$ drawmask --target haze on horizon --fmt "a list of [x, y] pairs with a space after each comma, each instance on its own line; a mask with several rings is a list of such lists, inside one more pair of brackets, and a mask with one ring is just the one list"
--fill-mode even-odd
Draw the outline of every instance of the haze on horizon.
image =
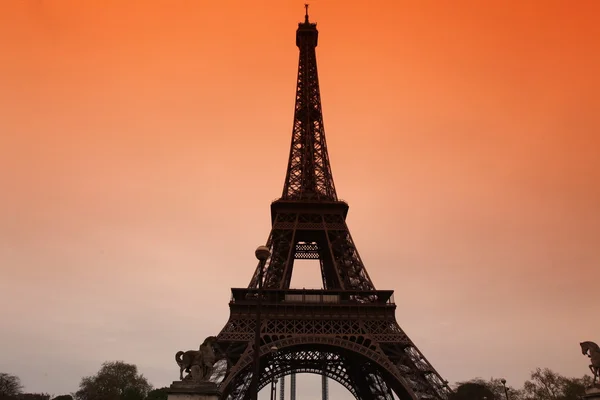
[[[265, 241], [270, 230], [269, 203], [281, 194], [290, 142], [297, 62], [294, 34], [304, 12], [303, 1], [282, 1], [95, 0], [25, 0], [0, 3], [0, 269], [0, 371], [20, 375], [27, 391], [61, 394], [75, 391], [82, 376], [94, 374], [105, 360], [134, 362], [156, 387], [166, 386], [179, 375], [172, 355], [178, 350], [195, 349], [206, 336], [219, 332], [227, 320], [230, 287], [246, 287], [255, 268], [254, 249]], [[570, 377], [590, 373], [577, 344], [583, 340], [600, 341], [600, 323], [595, 296], [600, 275], [600, 47], [599, 3], [555, 1], [372, 1], [314, 0], [309, 11], [320, 32], [317, 54], [327, 142], [338, 195], [350, 204], [348, 224], [362, 258], [377, 289], [394, 289], [398, 322], [441, 375], [450, 381], [503, 376], [518, 388], [536, 367], [547, 367]], [[296, 269], [295, 287], [314, 286], [319, 278], [314, 268]], [[298, 398], [318, 393], [308, 378]], [[332, 397], [350, 398], [350, 394], [332, 382]]]

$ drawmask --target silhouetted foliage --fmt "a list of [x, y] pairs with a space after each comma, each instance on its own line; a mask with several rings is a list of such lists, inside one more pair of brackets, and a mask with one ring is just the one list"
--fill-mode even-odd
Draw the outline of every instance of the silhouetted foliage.
[[73, 400], [73, 397], [70, 395], [60, 395], [56, 397], [51, 400]]
[[[463, 382], [456, 383], [457, 388], [455, 390], [456, 392], [461, 385], [470, 384], [474, 384], [481, 385], [487, 388], [493, 395], [494, 400], [506, 400], [506, 394], [504, 389], [504, 385], [501, 383], [501, 379], [497, 378], [492, 378], [489, 380], [485, 380], [481, 378], [476, 378], [471, 380]], [[521, 390], [517, 390], [510, 386], [507, 386], [509, 400], [520, 400], [523, 398], [523, 394]], [[488, 400], [492, 400], [489, 397]]]
[[486, 385], [478, 383], [471, 382], [467, 382], [459, 385], [455, 390], [449, 397], [449, 400], [501, 400], [496, 398], [495, 398], [494, 394]]
[[148, 393], [146, 400], [167, 400], [168, 395], [167, 393], [167, 389], [166, 387], [158, 389], [152, 390]]
[[50, 400], [51, 395], [44, 393], [24, 393], [17, 395], [15, 398], [18, 400]]
[[[592, 378], [586, 375], [582, 378], [567, 378], [547, 368], [543, 369], [537, 368], [531, 375], [530, 380], [526, 381], [522, 390], [517, 390], [507, 385], [508, 393], [508, 400], [579, 400], [581, 395], [585, 394], [585, 388], [591, 385]], [[476, 378], [465, 382], [458, 382], [454, 393], [449, 400], [482, 400], [484, 396], [489, 400], [506, 400], [506, 394], [500, 379], [493, 378], [488, 381], [480, 378]], [[486, 394], [482, 387], [490, 391]]]
[[8, 398], [13, 397], [21, 393], [23, 388], [19, 377], [6, 373], [0, 373], [0, 398]]
[[152, 387], [143, 375], [138, 375], [137, 366], [119, 361], [114, 362], [107, 362], [103, 364], [99, 372], [94, 376], [82, 378], [79, 389], [75, 394], [76, 400], [144, 400]]
[[537, 368], [531, 375], [530, 380], [526, 381], [524, 385], [525, 400], [578, 400], [580, 396], [585, 393], [585, 388], [591, 384], [592, 378], [588, 376], [581, 378], [567, 378], [547, 368], [543, 369]]

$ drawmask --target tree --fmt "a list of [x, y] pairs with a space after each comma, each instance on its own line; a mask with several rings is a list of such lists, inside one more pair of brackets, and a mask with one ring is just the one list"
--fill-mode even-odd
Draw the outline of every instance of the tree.
[[449, 396], [449, 400], [499, 400], [501, 399], [495, 398], [494, 393], [484, 384], [472, 382], [464, 382], [466, 383], [459, 384], [453, 393]]
[[73, 400], [73, 397], [70, 395], [60, 395], [56, 397], [51, 400]]
[[531, 375], [530, 380], [526, 381], [524, 385], [525, 400], [578, 400], [581, 395], [585, 394], [585, 388], [591, 383], [591, 379], [588, 375], [580, 379], [576, 378], [567, 378], [547, 368], [543, 369], [537, 368]]
[[563, 391], [565, 399], [569, 400], [573, 399], [579, 400], [585, 393], [586, 388], [591, 386], [593, 381], [591, 377], [587, 375], [580, 379], [576, 378], [567, 378]]
[[75, 394], [76, 400], [143, 400], [152, 388], [151, 386], [143, 375], [138, 375], [137, 366], [132, 364], [128, 364], [121, 361], [105, 362], [97, 374], [93, 376], [81, 378], [80, 388]]
[[22, 391], [23, 387], [19, 377], [5, 373], [0, 373], [0, 398], [4, 398], [18, 396]]
[[50, 396], [49, 394], [41, 393], [23, 393], [16, 396], [16, 400], [50, 400]]
[[[460, 382], [456, 383], [457, 388], [454, 390], [457, 391], [462, 386], [469, 384], [474, 384], [483, 386], [489, 390], [492, 393], [493, 397], [488, 397], [488, 400], [494, 399], [497, 400], [506, 400], [506, 394], [501, 379], [496, 378], [492, 378], [489, 380], [485, 380], [481, 378], [476, 378], [468, 381]], [[509, 386], [507, 386], [509, 397], [510, 400], [522, 400], [522, 392]]]
[[168, 396], [166, 387], [158, 389], [155, 389], [149, 392], [147, 397], [146, 400], [167, 400]]

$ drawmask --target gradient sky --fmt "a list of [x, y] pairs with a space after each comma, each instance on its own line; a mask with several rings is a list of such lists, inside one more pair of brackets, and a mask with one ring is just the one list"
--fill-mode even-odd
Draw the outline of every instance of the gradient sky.
[[[206, 336], [218, 333], [227, 320], [230, 288], [247, 286], [255, 266], [254, 249], [265, 241], [270, 230], [269, 203], [281, 194], [291, 135], [297, 59], [294, 34], [303, 13], [302, 0], [215, 1], [185, 0], [4, 0], [0, 2], [0, 312], [0, 371], [19, 374], [28, 391], [58, 393], [76, 391], [81, 376], [94, 374], [105, 360], [134, 362], [156, 387], [167, 385], [179, 375], [173, 356], [177, 350], [195, 349]], [[338, 195], [350, 203], [349, 227], [376, 288], [396, 290], [397, 320], [442, 376], [452, 382], [478, 377], [503, 377], [519, 388], [535, 367], [548, 367], [571, 377], [590, 372], [577, 344], [583, 340], [600, 341], [597, 294], [600, 268], [600, 5], [597, 1], [472, 0], [356, 1], [314, 0], [310, 17], [318, 23], [320, 41], [317, 50], [326, 133]], [[315, 287], [320, 279], [314, 265], [301, 264], [293, 281], [295, 287]], [[298, 399], [314, 398], [313, 380], [306, 380]], [[350, 398], [343, 388], [333, 387], [334, 398]]]

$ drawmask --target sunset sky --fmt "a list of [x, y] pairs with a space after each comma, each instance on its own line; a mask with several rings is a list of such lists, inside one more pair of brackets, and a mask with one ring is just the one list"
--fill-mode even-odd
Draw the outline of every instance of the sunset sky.
[[[0, 0], [0, 371], [20, 375], [27, 391], [60, 394], [75, 391], [82, 376], [94, 374], [105, 360], [134, 362], [155, 387], [167, 386], [179, 376], [173, 356], [177, 350], [195, 349], [206, 336], [218, 333], [227, 320], [230, 287], [246, 287], [256, 265], [253, 249], [266, 241], [270, 227], [269, 203], [281, 195], [290, 143], [298, 57], [294, 32], [304, 13], [303, 0]], [[503, 377], [519, 388], [535, 367], [548, 367], [570, 377], [590, 373], [578, 343], [584, 340], [600, 342], [598, 299], [600, 267], [600, 1], [471, 0], [313, 0], [309, 11], [319, 30], [318, 62], [326, 135], [338, 196], [350, 203], [348, 226], [377, 289], [394, 289], [399, 323], [443, 377], [451, 382], [478, 377]], [[320, 278], [315, 265], [302, 264], [291, 282], [296, 287], [316, 287]], [[315, 398], [314, 378], [300, 380], [299, 400]], [[349, 399], [351, 394], [332, 384], [332, 398]]]

